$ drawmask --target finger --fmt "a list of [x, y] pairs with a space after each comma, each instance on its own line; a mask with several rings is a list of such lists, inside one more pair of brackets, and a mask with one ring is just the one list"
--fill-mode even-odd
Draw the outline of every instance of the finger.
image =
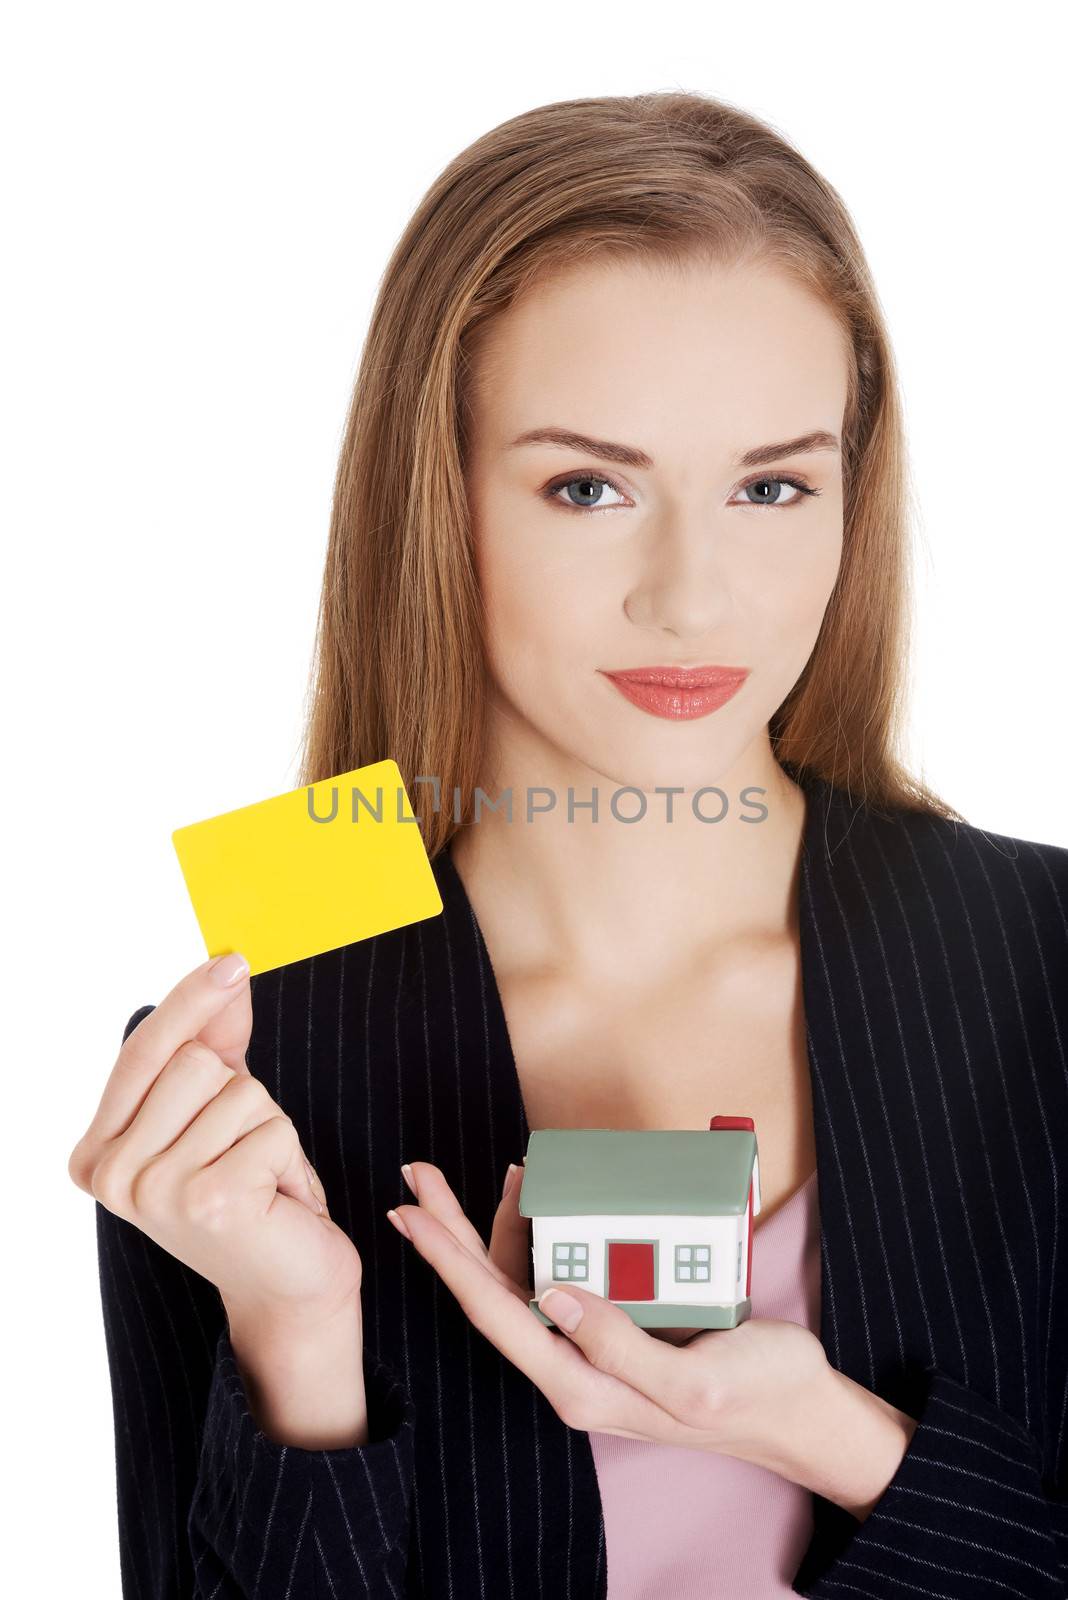
[[233, 1074], [216, 1096], [206, 1106], [175, 1146], [173, 1153], [176, 1162], [190, 1170], [214, 1164], [249, 1133], [269, 1121], [278, 1120], [289, 1127], [293, 1148], [292, 1160], [276, 1180], [279, 1190], [302, 1202], [316, 1214], [326, 1214], [325, 1197], [317, 1193], [318, 1179], [312, 1182], [310, 1165], [304, 1156], [295, 1125], [259, 1081], [250, 1075]]
[[[597, 1431], [624, 1437], [644, 1440], [649, 1443], [649, 1434], [634, 1432], [628, 1429], [612, 1426], [600, 1426]], [[656, 1442], [682, 1442], [681, 1438], [677, 1441], [673, 1438], [668, 1438], [658, 1435]]]
[[[148, 1167], [162, 1167], [168, 1176], [161, 1185], [169, 1192], [221, 1156], [254, 1127], [283, 1114], [262, 1083], [247, 1073], [237, 1074], [201, 1043], [193, 1040], [180, 1046], [152, 1087], [128, 1129], [112, 1145], [107, 1191], [112, 1205], [125, 1186], [115, 1178], [117, 1173], [125, 1174], [131, 1211], [137, 1211], [139, 1179]], [[298, 1173], [286, 1175], [281, 1188], [318, 1215], [324, 1210], [311, 1185], [303, 1164]]]
[[312, 1203], [309, 1208], [318, 1214], [319, 1206], [309, 1189], [300, 1142], [289, 1118], [277, 1111], [233, 1143], [217, 1160], [194, 1172], [191, 1181], [202, 1186], [217, 1180], [220, 1193], [237, 1195], [240, 1203], [248, 1203], [254, 1211], [265, 1215], [281, 1195], [298, 1200], [307, 1205], [309, 1195]]
[[524, 1168], [513, 1166], [511, 1170], [511, 1187], [499, 1202], [493, 1221], [489, 1246], [489, 1257], [505, 1276], [522, 1289], [524, 1299], [529, 1300], [531, 1272], [530, 1221], [520, 1213], [519, 1204]]
[[177, 1170], [189, 1173], [218, 1164], [229, 1151], [244, 1141], [248, 1134], [269, 1123], [279, 1123], [273, 1134], [280, 1140], [287, 1133], [290, 1143], [289, 1159], [283, 1170], [275, 1173], [278, 1191], [298, 1200], [316, 1215], [326, 1214], [325, 1195], [317, 1194], [318, 1180], [312, 1181], [312, 1170], [304, 1155], [298, 1134], [292, 1120], [272, 1098], [261, 1082], [250, 1075], [234, 1073], [175, 1144], [170, 1152]]
[[655, 1430], [666, 1421], [651, 1401], [590, 1365], [583, 1354], [533, 1315], [525, 1300], [500, 1283], [485, 1261], [478, 1258], [461, 1243], [440, 1220], [418, 1205], [402, 1205], [394, 1211], [407, 1224], [413, 1246], [448, 1286], [472, 1324], [538, 1386], [569, 1425], [582, 1428], [597, 1427], [601, 1417], [617, 1426], [632, 1427], [646, 1438], [657, 1437]]
[[[185, 1041], [174, 1053], [150, 1088], [129, 1124], [116, 1140], [108, 1141], [108, 1147], [122, 1152], [118, 1158], [134, 1173], [171, 1148], [235, 1074], [218, 1056], [199, 1041]], [[208, 1159], [221, 1152], [215, 1150]]]
[[[598, 1369], [624, 1383], [676, 1421], [694, 1429], [709, 1425], [708, 1413], [713, 1397], [713, 1373], [710, 1369], [710, 1344], [706, 1341], [681, 1346], [651, 1337], [625, 1312], [600, 1295], [582, 1289], [569, 1281], [565, 1288], [540, 1295], [538, 1305]], [[579, 1304], [583, 1315], [575, 1327], [567, 1327], [561, 1316], [567, 1301], [558, 1297], [563, 1294]]]
[[227, 975], [228, 956], [203, 964], [181, 980], [127, 1038], [120, 1049], [96, 1111], [70, 1160], [71, 1177], [85, 1189], [104, 1143], [125, 1131], [153, 1083], [180, 1045], [196, 1038], [203, 1028], [235, 999], [237, 985], [248, 987], [248, 975], [229, 985], [222, 981]]
[[236, 1072], [245, 1073], [249, 1071], [246, 1058], [252, 1031], [253, 1015], [251, 982], [247, 979], [233, 985], [233, 997], [223, 1006], [222, 1010], [212, 1014], [196, 1036]]
[[[524, 1296], [521, 1300], [490, 1261], [484, 1247], [476, 1254], [420, 1199], [419, 1205], [402, 1205], [393, 1209], [408, 1227], [412, 1244], [451, 1290], [474, 1326], [501, 1349], [506, 1356], [548, 1393], [565, 1367], [574, 1369], [574, 1354], [531, 1312]], [[428, 1164], [419, 1162], [420, 1195], [423, 1191], [422, 1175]]]
[[467, 1217], [439, 1167], [427, 1162], [414, 1162], [409, 1164], [413, 1176], [419, 1207], [435, 1217], [451, 1233], [455, 1240], [491, 1273], [499, 1283], [525, 1302], [529, 1297], [522, 1283], [511, 1276], [494, 1260], [477, 1230]]

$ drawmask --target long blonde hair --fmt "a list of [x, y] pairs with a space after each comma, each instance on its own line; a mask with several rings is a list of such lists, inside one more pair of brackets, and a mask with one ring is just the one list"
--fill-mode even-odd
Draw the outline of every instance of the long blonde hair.
[[475, 334], [545, 273], [598, 258], [648, 257], [678, 263], [697, 258], [771, 261], [830, 307], [845, 332], [851, 367], [842, 442], [846, 518], [841, 566], [814, 649], [802, 675], [768, 725], [776, 758], [842, 786], [875, 808], [894, 807], [965, 820], [906, 769], [898, 753], [905, 707], [911, 576], [911, 498], [897, 380], [886, 328], [859, 240], [840, 196], [778, 132], [730, 104], [685, 91], [568, 100], [538, 107], [501, 123], [462, 151], [433, 183], [409, 222], [383, 273], [354, 386], [338, 466], [305, 720], [300, 785], [390, 757], [396, 759], [431, 858], [468, 819], [483, 768], [486, 671], [483, 618], [464, 483], [467, 424], [465, 385]]

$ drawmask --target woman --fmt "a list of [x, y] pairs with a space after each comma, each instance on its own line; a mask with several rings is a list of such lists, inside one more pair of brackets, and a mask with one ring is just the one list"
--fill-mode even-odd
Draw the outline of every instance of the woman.
[[[687, 93], [549, 104], [503, 124], [458, 157], [433, 185], [393, 254], [372, 320], [340, 458], [303, 782], [393, 755], [404, 774], [443, 895], [442, 916], [248, 980], [239, 954], [206, 964], [131, 1018], [96, 1118], [71, 1158], [71, 1176], [96, 1196], [103, 1300], [114, 1391], [124, 1592], [131, 1595], [770, 1596], [1067, 1594], [1066, 1306], [1063, 1231], [1068, 851], [974, 828], [905, 771], [895, 754], [905, 665], [907, 502], [901, 417], [886, 334], [857, 239], [839, 197], [778, 134], [733, 108]], [[704, 1128], [719, 1113], [754, 1118], [764, 1179], [751, 1319], [728, 1331], [646, 1333], [605, 1298], [569, 1285], [583, 1319], [567, 1331], [561, 1292], [542, 1299], [551, 1329], [528, 1310], [529, 1237], [514, 1177], [532, 1127]]]

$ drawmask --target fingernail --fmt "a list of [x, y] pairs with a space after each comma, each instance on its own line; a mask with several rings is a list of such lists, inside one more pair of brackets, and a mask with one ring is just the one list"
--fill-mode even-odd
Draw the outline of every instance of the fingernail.
[[394, 1210], [390, 1209], [386, 1213], [393, 1224], [407, 1239], [411, 1240], [411, 1233], [406, 1223]]
[[[568, 1331], [572, 1331], [577, 1327], [583, 1316], [583, 1310], [580, 1304], [572, 1297], [554, 1288], [544, 1290], [538, 1301], [538, 1306], [554, 1321]], [[550, 1296], [553, 1301], [549, 1307], [545, 1305]]]
[[324, 1201], [320, 1199], [320, 1193], [325, 1197], [325, 1190], [314, 1169], [304, 1156], [304, 1163], [309, 1184], [313, 1191], [312, 1196], [320, 1215], [328, 1214]]
[[510, 1163], [505, 1176], [502, 1191], [502, 1200], [508, 1197], [514, 1182], [515, 1176], [519, 1169], [514, 1163]]
[[409, 1188], [414, 1196], [418, 1199], [418, 1191], [410, 1165], [406, 1163], [401, 1165], [402, 1174]]
[[249, 962], [239, 953], [235, 952], [218, 957], [208, 968], [211, 980], [215, 984], [222, 987], [231, 986], [245, 977], [249, 971]]

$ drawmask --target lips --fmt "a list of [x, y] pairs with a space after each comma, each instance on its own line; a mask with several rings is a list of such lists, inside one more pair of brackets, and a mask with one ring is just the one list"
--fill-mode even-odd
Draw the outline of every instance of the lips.
[[621, 679], [631, 682], [652, 683], [662, 687], [693, 689], [708, 689], [730, 681], [736, 688], [748, 675], [748, 669], [717, 666], [687, 668], [663, 666], [620, 670], [606, 674], [615, 680]]
[[631, 669], [604, 673], [631, 703], [651, 714], [670, 720], [688, 720], [710, 714], [732, 697], [749, 676], [748, 669], [717, 666], [689, 669], [654, 667]]

